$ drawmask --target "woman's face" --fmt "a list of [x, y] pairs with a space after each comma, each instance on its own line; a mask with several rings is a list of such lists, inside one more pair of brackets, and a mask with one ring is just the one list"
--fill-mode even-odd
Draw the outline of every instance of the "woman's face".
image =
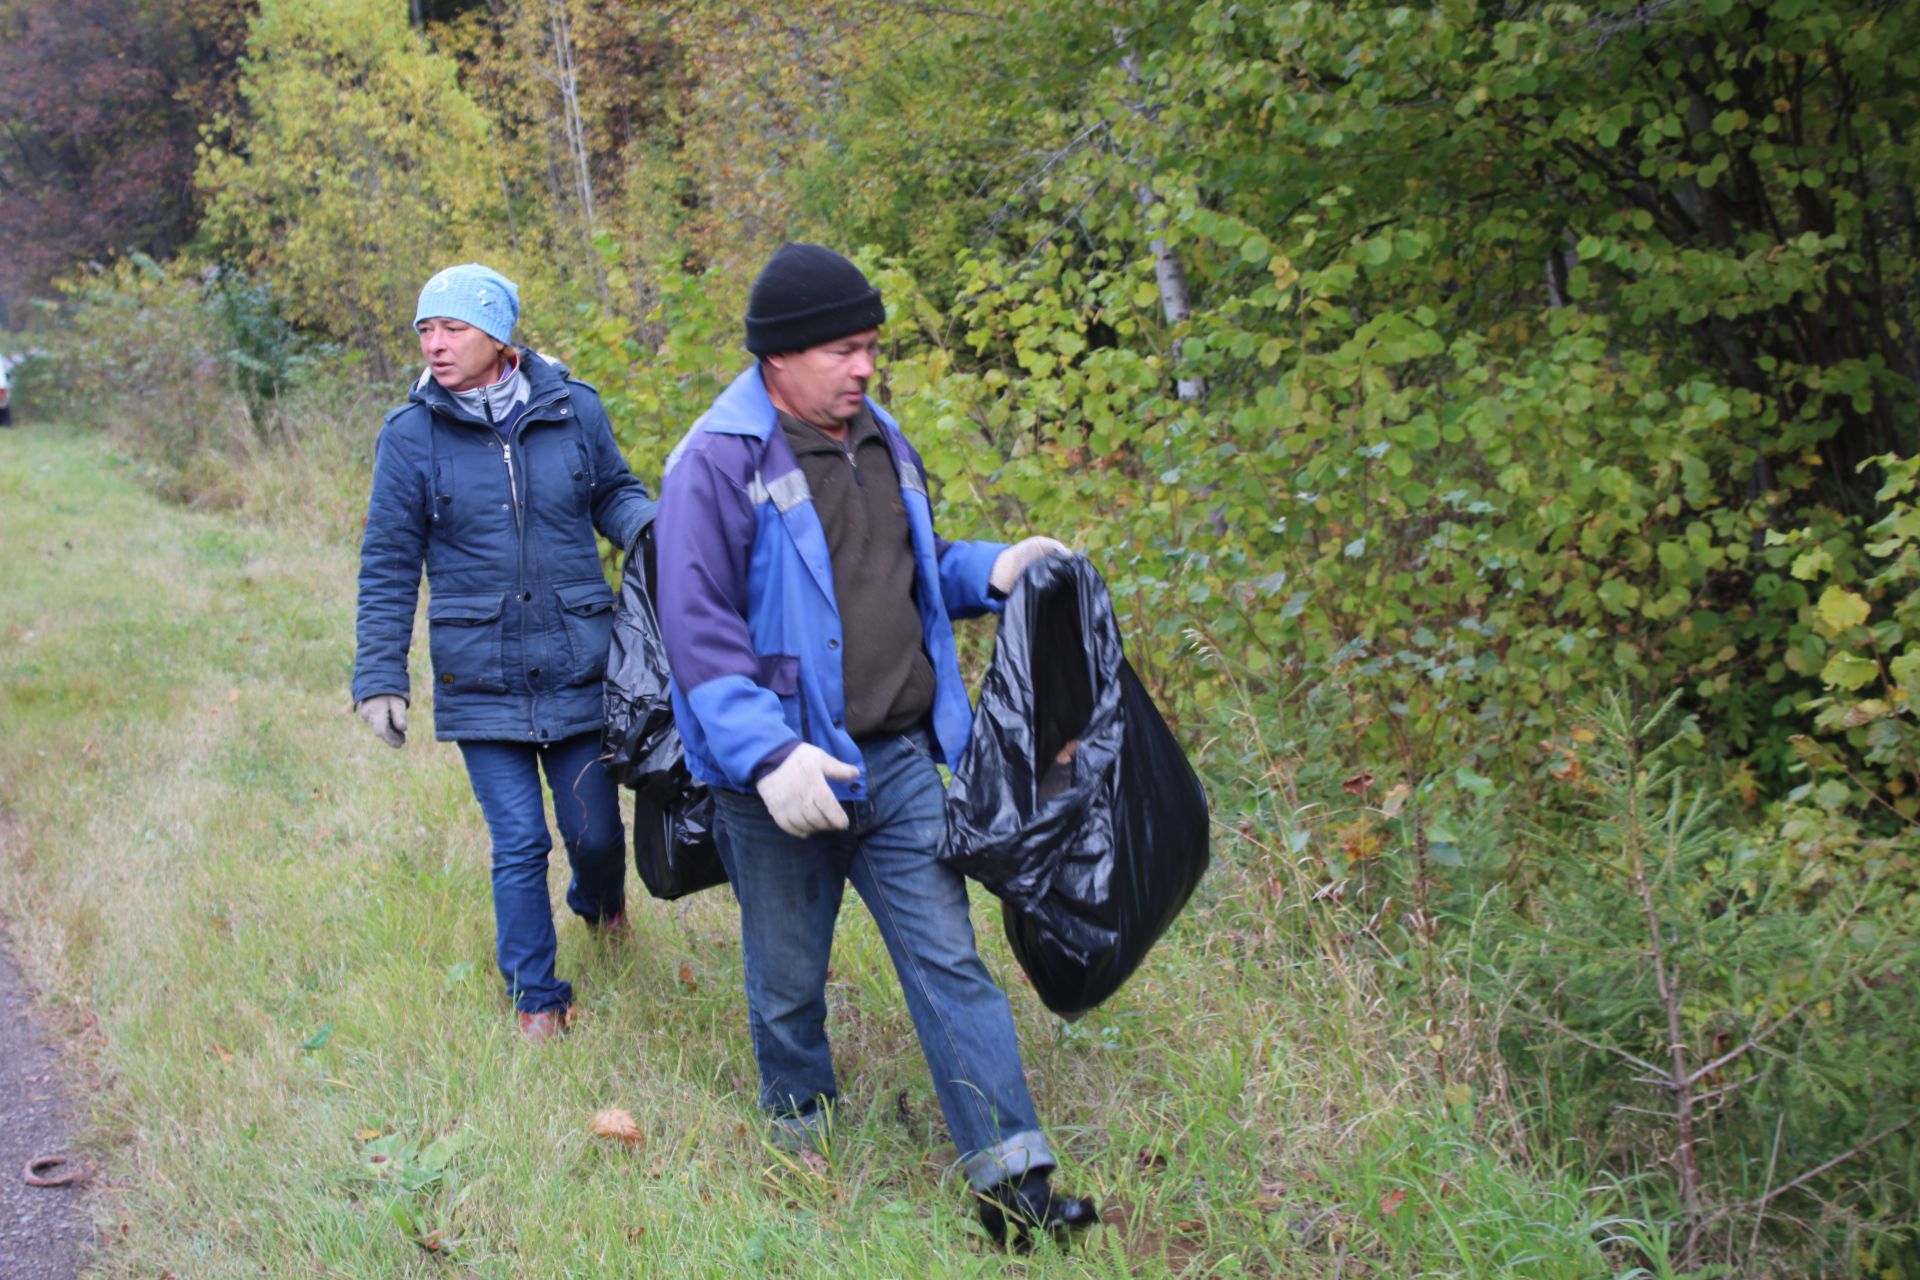
[[437, 317], [420, 320], [418, 327], [421, 349], [434, 380], [449, 391], [465, 391], [497, 381], [504, 345], [480, 329], [454, 319]]

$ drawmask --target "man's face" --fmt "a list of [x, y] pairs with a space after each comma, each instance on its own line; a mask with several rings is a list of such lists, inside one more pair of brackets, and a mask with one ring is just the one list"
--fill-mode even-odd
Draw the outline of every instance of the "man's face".
[[860, 412], [869, 382], [874, 374], [879, 330], [870, 328], [802, 351], [766, 357], [769, 391], [777, 407], [812, 425], [830, 429], [842, 427]]
[[464, 391], [489, 384], [498, 370], [503, 346], [484, 331], [460, 321], [442, 317], [422, 319], [418, 325], [421, 350], [434, 380], [449, 391]]

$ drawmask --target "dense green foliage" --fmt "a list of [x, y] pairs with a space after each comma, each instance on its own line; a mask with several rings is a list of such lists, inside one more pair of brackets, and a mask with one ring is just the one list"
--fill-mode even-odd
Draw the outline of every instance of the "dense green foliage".
[[[1909, 285], [1913, 152], [1900, 143], [1915, 108], [1915, 16], [1894, 9], [1812, 13], [1795, 6], [1661, 14], [1564, 5], [1498, 19], [1464, 4], [1429, 9], [1194, 6], [1181, 25], [1129, 29], [1126, 15], [1063, 7], [1048, 37], [1077, 99], [1054, 117], [1047, 162], [1006, 205], [971, 226], [955, 272], [921, 283], [940, 304], [894, 376], [911, 409], [945, 412], [956, 449], [983, 442], [981, 491], [1012, 491], [1036, 527], [1071, 528], [1134, 557], [1126, 572], [1171, 640], [1198, 629], [1262, 680], [1343, 663], [1363, 692], [1361, 741], [1376, 754], [1420, 744], [1416, 773], [1561, 726], [1567, 693], [1621, 680], [1648, 691], [1684, 685], [1716, 744], [1777, 789], [1830, 649], [1782, 534], [1857, 546], [1879, 479], [1861, 472], [1870, 455], [1912, 447], [1916, 430]], [[1144, 244], [1158, 220], [1185, 264], [1195, 310], [1185, 334], [1163, 331]], [[898, 172], [922, 143], [882, 126], [894, 99], [875, 92], [857, 161]], [[905, 259], [922, 258], [906, 213], [859, 227]], [[1207, 380], [1203, 399], [1173, 398], [1174, 340], [1182, 368]]]
[[[127, 355], [167, 382], [236, 388], [251, 410], [194, 413], [171, 464], [204, 469], [227, 421], [278, 422], [269, 406], [313, 368], [337, 379], [356, 353], [397, 370], [414, 286], [433, 264], [482, 256], [522, 280], [527, 334], [601, 387], [634, 465], [646, 478], [741, 360], [737, 315], [757, 261], [784, 236], [854, 251], [888, 295], [882, 393], [922, 445], [950, 534], [1051, 532], [1087, 550], [1111, 583], [1135, 664], [1212, 769], [1224, 817], [1318, 900], [1354, 913], [1341, 936], [1385, 965], [1390, 993], [1437, 1043], [1422, 1070], [1453, 1106], [1499, 1098], [1535, 1119], [1530, 1148], [1640, 1176], [1681, 1269], [1767, 1237], [1814, 1269], [1915, 1275], [1911, 1035], [1874, 1036], [1913, 985], [1920, 840], [1920, 223], [1917, 219], [1920, 7], [1867, 0], [1422, 6], [994, 0], [966, 11], [854, 0], [772, 25], [756, 7], [520, 0], [409, 28], [396, 4], [262, 0], [242, 68], [240, 109], [202, 156], [200, 246], [180, 263], [120, 265], [85, 278], [60, 313], [78, 400], [98, 412], [123, 402]], [[1748, 1041], [1758, 1045], [1684, 1100], [1631, 1063], [1687, 1073]], [[1459, 982], [1502, 994], [1444, 1009]], [[1678, 977], [1649, 986], [1656, 951]]]
[[378, 0], [266, 0], [254, 21], [240, 87], [249, 115], [236, 152], [208, 151], [199, 180], [209, 197], [205, 231], [239, 262], [276, 283], [290, 319], [360, 345], [386, 374], [390, 355], [406, 351], [404, 335], [423, 262], [478, 257], [492, 238], [486, 217], [488, 124], [457, 84], [451, 62], [431, 54], [397, 9]]

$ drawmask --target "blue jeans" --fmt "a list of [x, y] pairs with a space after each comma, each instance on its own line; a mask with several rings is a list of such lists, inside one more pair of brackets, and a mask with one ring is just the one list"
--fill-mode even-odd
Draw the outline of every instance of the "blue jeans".
[[870, 799], [846, 803], [850, 829], [795, 839], [779, 829], [758, 796], [715, 790], [717, 845], [741, 909], [745, 982], [753, 1044], [761, 1076], [760, 1102], [774, 1120], [776, 1136], [791, 1145], [817, 1139], [837, 1090], [825, 1025], [825, 982], [834, 927], [846, 883], [851, 882], [874, 916], [896, 969], [947, 1123], [971, 1183], [979, 1189], [1025, 1171], [1052, 1169], [1054, 1162], [1026, 1087], [1009, 1006], [977, 954], [964, 879], [935, 860], [944, 829], [943, 788], [922, 733], [864, 743]]
[[496, 959], [516, 1008], [527, 1013], [565, 1008], [572, 1003], [572, 986], [554, 976], [556, 943], [546, 874], [552, 841], [546, 820], [539, 773], [544, 769], [573, 876], [566, 897], [569, 908], [591, 923], [602, 923], [621, 911], [624, 903], [625, 836], [616, 787], [599, 760], [600, 736], [597, 730], [541, 746], [499, 741], [460, 741], [474, 794], [484, 813], [492, 841], [492, 884], [497, 936]]

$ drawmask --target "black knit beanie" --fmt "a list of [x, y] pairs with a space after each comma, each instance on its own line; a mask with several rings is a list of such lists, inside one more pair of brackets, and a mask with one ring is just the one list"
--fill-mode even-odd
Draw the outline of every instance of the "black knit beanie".
[[781, 245], [771, 256], [752, 285], [745, 321], [746, 349], [758, 357], [803, 350], [881, 325], [886, 317], [881, 294], [852, 262], [834, 251], [815, 244], [792, 242]]

